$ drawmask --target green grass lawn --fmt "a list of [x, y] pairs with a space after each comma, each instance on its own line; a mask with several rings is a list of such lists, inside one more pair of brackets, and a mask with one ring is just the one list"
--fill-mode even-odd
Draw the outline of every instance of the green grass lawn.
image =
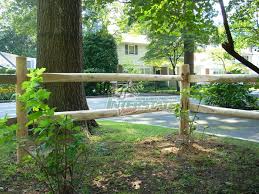
[[[259, 193], [259, 144], [255, 143], [227, 138], [219, 138], [202, 134], [195, 133], [189, 146], [184, 145], [177, 135], [177, 130], [162, 127], [106, 121], [100, 121], [100, 127], [94, 130], [94, 134], [91, 138], [91, 144], [89, 152], [89, 158], [85, 165], [84, 177], [85, 177], [83, 184], [88, 187], [88, 193], [195, 193]], [[0, 170], [0, 186], [16, 184], [16, 190], [20, 190], [16, 182], [19, 180], [14, 180], [14, 170], [12, 165], [14, 148], [10, 148], [9, 152], [5, 152], [5, 156], [0, 161], [0, 166], [6, 166]], [[29, 185], [30, 178], [23, 180], [23, 185]], [[0, 150], [5, 150], [3, 145]]]

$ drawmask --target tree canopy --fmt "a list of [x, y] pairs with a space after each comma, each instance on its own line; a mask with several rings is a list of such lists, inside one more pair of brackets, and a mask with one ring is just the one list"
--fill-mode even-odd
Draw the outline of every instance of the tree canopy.
[[159, 60], [160, 61], [166, 61], [170, 63], [174, 72], [178, 61], [183, 55], [183, 40], [179, 37], [172, 35], [156, 35], [154, 36], [150, 35], [151, 43], [147, 46], [148, 50], [143, 59], [149, 63], [153, 61]]
[[14, 30], [10, 28], [5, 28], [7, 29], [2, 29], [0, 32], [0, 51], [5, 52], [11, 53], [23, 56], [35, 57], [36, 55], [36, 42], [30, 36], [21, 34], [17, 34]]
[[209, 41], [212, 34], [216, 33], [217, 29], [213, 23], [213, 18], [216, 13], [213, 7], [215, 1], [209, 0], [210, 1], [204, 0], [196, 1], [188, 0], [184, 1], [180, 0], [170, 1], [164, 0], [158, 1], [154, 0], [148, 1], [137, 0], [133, 0], [129, 9], [129, 13], [133, 17], [134, 21], [142, 21], [146, 28], [150, 31], [155, 32], [158, 34], [167, 34], [179, 36], [185, 36], [185, 38], [195, 38], [195, 41], [204, 43]]
[[0, 4], [2, 13], [0, 17], [0, 49], [2, 51], [25, 56], [36, 57], [36, 1], [31, 0], [29, 1], [21, 0], [13, 1], [8, 0], [0, 2]]
[[188, 0], [184, 1], [180, 0], [170, 1], [164, 0], [158, 1], [154, 0], [148, 1], [136, 0], [132, 0], [129, 7], [129, 13], [133, 19], [130, 20], [140, 22], [150, 31], [159, 35], [164, 34], [177, 36], [182, 38], [184, 43], [184, 63], [189, 64], [190, 66], [191, 73], [194, 73], [194, 53], [196, 45], [200, 43], [205, 44], [209, 43], [213, 36], [217, 34], [217, 29], [214, 24], [213, 18], [216, 14], [213, 6], [215, 2], [212, 0], [202, 0], [198, 1]]
[[230, 17], [230, 22], [233, 33], [236, 40], [237, 46], [242, 47], [255, 46], [259, 47], [259, 9], [258, 11], [259, 4], [259, 0], [231, 0], [227, 9]]

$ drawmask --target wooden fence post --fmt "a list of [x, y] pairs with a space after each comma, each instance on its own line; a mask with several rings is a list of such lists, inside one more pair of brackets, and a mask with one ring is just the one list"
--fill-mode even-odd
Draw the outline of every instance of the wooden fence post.
[[180, 121], [180, 127], [179, 125], [180, 131], [180, 135], [188, 135], [190, 131], [189, 128], [189, 107], [190, 101], [189, 103], [190, 87], [189, 77], [190, 73], [190, 68], [188, 64], [185, 64], [180, 67], [180, 75], [182, 79], [182, 81], [180, 81]]
[[19, 164], [22, 160], [22, 159], [26, 154], [25, 150], [23, 149], [26, 144], [26, 139], [28, 136], [28, 129], [26, 125], [27, 121], [27, 114], [25, 110], [24, 109], [23, 103], [19, 101], [18, 97], [23, 93], [22, 87], [22, 83], [27, 80], [27, 72], [26, 57], [17, 57], [16, 60], [16, 105], [17, 125], [16, 135], [17, 141], [17, 161]]

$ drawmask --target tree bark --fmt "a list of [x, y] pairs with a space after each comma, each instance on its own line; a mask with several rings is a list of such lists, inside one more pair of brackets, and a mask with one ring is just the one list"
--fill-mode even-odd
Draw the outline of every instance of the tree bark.
[[234, 43], [230, 29], [228, 22], [227, 16], [223, 0], [219, 0], [219, 2], [221, 9], [223, 20], [224, 26], [226, 33], [228, 42], [224, 42], [222, 45], [222, 46], [225, 50], [227, 52], [241, 63], [252, 70], [258, 74], [259, 74], [259, 68], [252, 63], [247, 60], [238, 53], [236, 52], [234, 47]]
[[194, 74], [194, 44], [195, 44], [193, 39], [191, 38], [186, 38], [185, 36], [184, 41], [184, 64], [189, 64], [190, 68], [190, 74]]
[[[38, 0], [37, 21], [37, 67], [42, 67], [46, 68], [46, 72], [55, 73], [79, 73], [83, 72], [82, 55], [82, 36], [81, 13], [81, 0]], [[49, 103], [51, 107], [57, 107], [56, 111], [89, 110], [87, 103], [83, 83], [52, 83], [50, 84], [46, 84], [46, 88], [51, 92]], [[98, 125], [95, 121], [86, 122], [89, 127]]]

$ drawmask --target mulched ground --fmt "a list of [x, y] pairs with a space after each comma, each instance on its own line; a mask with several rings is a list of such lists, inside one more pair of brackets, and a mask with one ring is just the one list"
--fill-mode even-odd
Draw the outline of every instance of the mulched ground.
[[[259, 193], [259, 146], [252, 147], [241, 145], [224, 143], [213, 137], [202, 140], [194, 140], [189, 144], [184, 143], [177, 137], [167, 137], [165, 138], [152, 138], [136, 143], [106, 141], [108, 142], [97, 142], [93, 147], [92, 154], [86, 164], [85, 179], [83, 184], [87, 186], [89, 193], [191, 193]], [[0, 193], [42, 193], [47, 192], [43, 184], [38, 182], [31, 175], [26, 177], [21, 173], [12, 174], [11, 172], [9, 177], [0, 177]], [[4, 167], [8, 170], [8, 164]]]

